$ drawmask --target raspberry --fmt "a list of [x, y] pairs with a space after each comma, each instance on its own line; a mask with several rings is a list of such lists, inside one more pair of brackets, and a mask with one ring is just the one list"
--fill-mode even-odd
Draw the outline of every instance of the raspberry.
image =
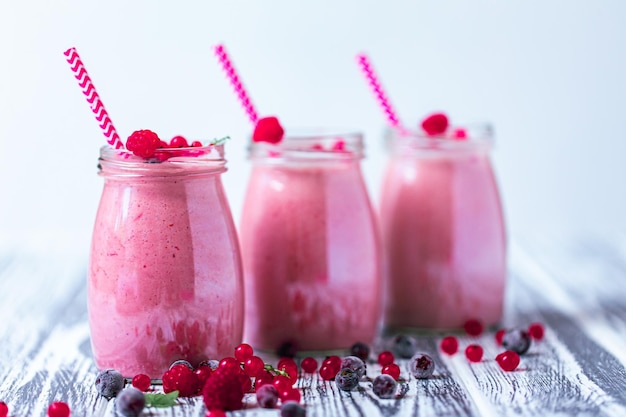
[[218, 368], [206, 382], [202, 392], [204, 402], [208, 410], [219, 409], [229, 411], [238, 410], [242, 408], [242, 402], [244, 395], [241, 385], [236, 374], [231, 373], [222, 368]]
[[528, 333], [532, 339], [536, 340], [538, 341], [543, 339], [544, 335], [544, 328], [542, 324], [540, 323], [531, 323], [528, 328]]
[[277, 389], [272, 385], [265, 385], [256, 390], [256, 397], [258, 405], [263, 408], [273, 408], [278, 404], [279, 395]]
[[454, 355], [458, 350], [458, 341], [456, 337], [452, 336], [446, 336], [441, 342], [440, 346], [442, 351], [447, 354], [450, 355]]
[[478, 336], [482, 334], [483, 330], [483, 326], [481, 322], [475, 319], [470, 319], [465, 322], [463, 327], [466, 333], [471, 336]]
[[188, 147], [189, 146], [187, 140], [182, 136], [176, 136], [172, 138], [170, 142], [169, 147], [174, 148]]
[[267, 142], [275, 144], [280, 142], [283, 138], [284, 134], [284, 130], [276, 117], [271, 116], [259, 119], [254, 130], [252, 138], [254, 142]]
[[169, 393], [178, 389], [180, 397], [189, 397], [197, 395], [201, 387], [200, 382], [196, 374], [184, 364], [179, 364], [174, 366], [163, 375], [162, 379], [164, 392]]
[[50, 404], [47, 411], [48, 417], [70, 417], [70, 409], [68, 405], [64, 402], [54, 402]]
[[378, 356], [378, 362], [381, 366], [385, 366], [390, 364], [394, 362], [395, 358], [392, 352], [386, 351], [382, 351]]
[[137, 374], [139, 375], [135, 375], [132, 379], [132, 386], [143, 392], [147, 392], [151, 385], [151, 380], [149, 376], [144, 374]]
[[250, 378], [242, 371], [241, 370], [237, 376], [237, 377], [243, 392], [246, 393], [251, 392], [252, 386], [252, 382]]
[[234, 354], [236, 359], [240, 362], [244, 362], [249, 358], [253, 356], [254, 352], [253, 348], [248, 344], [244, 343], [242, 343], [236, 347]]
[[9, 409], [6, 403], [1, 401], [0, 402], [0, 417], [7, 417]]
[[420, 379], [424, 379], [430, 377], [433, 373], [435, 368], [435, 364], [433, 360], [429, 355], [422, 353], [416, 353], [409, 362], [408, 367], [410, 373], [416, 378]]
[[505, 371], [512, 371], [516, 369], [520, 362], [520, 355], [513, 351], [508, 350], [502, 353], [501, 353], [496, 356], [496, 360], [500, 367]]
[[145, 158], [153, 157], [155, 150], [161, 147], [161, 141], [156, 133], [149, 130], [139, 130], [132, 133], [128, 138], [126, 144], [126, 148], [138, 156]]
[[503, 337], [505, 333], [505, 330], [503, 329], [499, 329], [495, 334], [495, 340], [498, 346], [501, 346], [502, 344]]
[[483, 349], [480, 345], [474, 344], [470, 344], [472, 345], [467, 346], [465, 350], [465, 354], [468, 360], [472, 362], [480, 362], [482, 359], [483, 353]]
[[317, 369], [318, 364], [316, 359], [315, 359], [311, 357], [307, 357], [302, 360], [301, 365], [302, 370], [307, 373], [314, 373]]
[[244, 372], [250, 377], [255, 377], [264, 370], [264, 366], [265, 366], [264, 362], [260, 357], [256, 356], [251, 356], [244, 361]]
[[388, 399], [393, 398], [395, 394], [397, 386], [397, 383], [395, 379], [389, 375], [385, 374], [382, 374], [373, 379], [372, 386], [373, 391], [379, 398]]
[[367, 361], [368, 357], [369, 357], [370, 349], [368, 345], [364, 343], [360, 342], [356, 342], [356, 343], [352, 345], [350, 351], [352, 356], [355, 356], [359, 358], [364, 361]]
[[428, 136], [434, 136], [442, 134], [447, 130], [449, 124], [448, 119], [446, 115], [442, 113], [435, 113], [428, 116], [422, 121], [421, 126]]
[[393, 380], [398, 380], [400, 376], [400, 369], [398, 365], [394, 363], [391, 364], [386, 366], [382, 368], [381, 373], [389, 375], [395, 379]]

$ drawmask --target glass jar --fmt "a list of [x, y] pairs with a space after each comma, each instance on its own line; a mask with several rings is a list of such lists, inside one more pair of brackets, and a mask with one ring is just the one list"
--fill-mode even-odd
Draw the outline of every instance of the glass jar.
[[200, 361], [232, 355], [233, 349], [241, 342], [243, 323], [243, 277], [238, 242], [230, 210], [221, 182], [221, 174], [226, 171], [222, 145], [198, 148], [159, 150], [162, 162], [150, 163], [133, 155], [106, 147], [102, 147], [99, 162], [99, 173], [105, 180], [94, 228], [88, 276], [88, 306], [92, 348], [98, 369], [112, 368], [118, 370], [127, 378], [142, 373], [158, 380], [174, 360], [184, 359], [196, 366]]
[[256, 348], [273, 351], [287, 344], [300, 351], [325, 351], [348, 348], [357, 341], [370, 343], [378, 330], [381, 276], [380, 247], [374, 215], [361, 172], [360, 161], [363, 157], [363, 140], [359, 133], [351, 133], [342, 135], [324, 132], [320, 134], [288, 135], [277, 145], [260, 142], [251, 144], [250, 155], [253, 166], [245, 200], [241, 228], [242, 249], [246, 298], [244, 339]]
[[414, 132], [388, 131], [387, 141], [391, 154], [382, 188], [380, 217], [385, 253], [385, 283], [384, 326], [389, 332], [420, 328], [439, 329], [460, 329], [467, 320], [476, 319], [487, 325], [497, 324], [502, 318], [506, 270], [506, 256], [505, 231], [500, 198], [489, 156], [492, 145], [491, 127], [483, 126], [467, 130], [467, 139], [433, 138]]

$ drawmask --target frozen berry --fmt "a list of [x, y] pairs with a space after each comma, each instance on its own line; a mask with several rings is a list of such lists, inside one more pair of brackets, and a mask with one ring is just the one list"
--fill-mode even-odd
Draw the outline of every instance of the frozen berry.
[[322, 379], [327, 381], [330, 380], [334, 379], [337, 374], [339, 370], [333, 366], [329, 364], [325, 364], [327, 365], [322, 365], [319, 371], [319, 374]]
[[149, 130], [139, 130], [132, 133], [128, 138], [125, 147], [136, 155], [144, 158], [148, 158], [152, 157], [157, 149], [161, 147], [161, 141], [157, 134]]
[[311, 357], [307, 357], [302, 360], [301, 365], [302, 370], [307, 373], [314, 373], [317, 369], [318, 364], [316, 359]]
[[214, 359], [208, 361], [208, 365], [214, 372], [219, 366], [219, 361]]
[[335, 381], [338, 388], [345, 391], [350, 391], [357, 387], [359, 384], [360, 377], [357, 371], [349, 368], [343, 368], [336, 374]]
[[505, 330], [503, 329], [499, 329], [495, 334], [495, 340], [498, 346], [501, 346], [502, 344], [502, 340], [505, 333]]
[[391, 350], [396, 357], [407, 359], [411, 358], [416, 352], [417, 348], [417, 343], [415, 339], [411, 336], [399, 334], [392, 340]]
[[58, 401], [50, 404], [47, 411], [48, 417], [70, 417], [70, 410], [69, 405], [64, 402]]
[[6, 403], [2, 401], [0, 401], [0, 417], [7, 417], [9, 409]]
[[471, 362], [479, 362], [482, 360], [483, 354], [483, 348], [479, 345], [475, 344], [471, 344], [466, 347], [465, 352], [466, 358]]
[[502, 341], [502, 345], [505, 349], [513, 351], [519, 354], [523, 354], [527, 352], [529, 348], [531, 343], [531, 339], [529, 335], [526, 331], [518, 329], [514, 329], [505, 331]]
[[116, 398], [116, 406], [119, 413], [125, 417], [138, 417], [145, 406], [145, 395], [137, 389], [132, 387], [128, 387], [119, 392]]
[[174, 148], [188, 147], [189, 146], [187, 140], [182, 136], [176, 136], [172, 138], [170, 142], [169, 147]]
[[246, 343], [242, 343], [236, 347], [234, 354], [236, 359], [241, 362], [245, 362], [245, 360], [253, 356], [254, 352], [253, 348], [248, 344]]
[[279, 395], [277, 389], [272, 385], [267, 384], [262, 386], [256, 390], [256, 397], [258, 405], [262, 408], [273, 408], [278, 404]]
[[194, 368], [190, 362], [186, 360], [184, 360], [180, 359], [182, 360], [177, 360], [172, 363], [169, 367], [170, 370], [176, 366], [179, 365], [183, 365], [187, 367], [191, 370], [192, 370], [193, 372]]
[[428, 355], [424, 353], [416, 353], [410, 360], [408, 364], [408, 370], [415, 378], [422, 379], [430, 377], [433, 373], [435, 368], [435, 363], [432, 358]]
[[435, 113], [428, 116], [422, 121], [421, 125], [424, 131], [430, 136], [434, 136], [443, 134], [447, 129], [449, 124], [448, 119], [446, 115], [442, 113]]
[[125, 383], [125, 378], [117, 371], [112, 369], [108, 369], [98, 373], [95, 380], [95, 385], [97, 390], [99, 394], [107, 398], [112, 398], [116, 396], [124, 387]]
[[458, 341], [456, 337], [452, 336], [448, 336], [444, 338], [443, 338], [440, 345], [442, 351], [447, 354], [450, 355], [454, 355], [458, 350]]
[[536, 340], [538, 341], [543, 339], [544, 335], [544, 328], [542, 324], [540, 323], [531, 323], [528, 328], [528, 333], [532, 339]]
[[401, 373], [400, 369], [398, 365], [394, 363], [392, 363], [382, 368], [381, 373], [384, 374], [390, 375], [392, 377], [397, 381], [400, 377], [400, 373]]
[[237, 375], [219, 367], [206, 382], [203, 389], [203, 399], [207, 409], [222, 409], [228, 411], [237, 410], [241, 409], [244, 393], [240, 382]]
[[350, 352], [352, 356], [355, 356], [359, 358], [364, 361], [367, 361], [368, 357], [369, 357], [370, 349], [368, 345], [364, 343], [360, 342], [357, 342], [351, 346]]
[[244, 372], [250, 377], [255, 377], [261, 373], [264, 369], [265, 364], [263, 360], [259, 357], [254, 355], [244, 360]]
[[388, 399], [393, 398], [395, 394], [397, 386], [397, 381], [391, 376], [386, 374], [382, 374], [373, 379], [372, 386], [373, 391], [379, 398]]
[[132, 379], [132, 386], [136, 388], [141, 391], [146, 392], [150, 388], [151, 384], [151, 380], [149, 376], [145, 374], [136, 374]]
[[284, 130], [276, 117], [271, 116], [259, 119], [254, 130], [252, 138], [254, 142], [267, 142], [275, 144], [280, 142], [283, 138], [284, 134]]
[[355, 356], [345, 356], [341, 361], [340, 369], [348, 368], [356, 372], [359, 378], [362, 378], [366, 373], [366, 367], [364, 362], [359, 358]]
[[395, 358], [392, 352], [388, 351], [382, 351], [378, 356], [378, 362], [381, 366], [385, 366], [390, 364], [394, 362]]
[[520, 362], [520, 357], [515, 351], [508, 350], [502, 353], [501, 353], [496, 356], [496, 360], [500, 367], [505, 371], [512, 371], [516, 369]]
[[482, 334], [483, 330], [483, 324], [478, 320], [474, 319], [470, 319], [465, 322], [463, 327], [466, 333], [471, 336], [478, 336]]
[[293, 401], [284, 402], [281, 406], [280, 411], [280, 417], [306, 417], [306, 411], [304, 407], [298, 403]]

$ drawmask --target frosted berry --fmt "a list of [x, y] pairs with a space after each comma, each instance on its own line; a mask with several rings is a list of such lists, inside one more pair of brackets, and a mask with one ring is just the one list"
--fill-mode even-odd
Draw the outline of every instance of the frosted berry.
[[277, 389], [272, 385], [264, 385], [256, 390], [256, 397], [258, 405], [262, 408], [273, 408], [278, 404], [279, 395]]
[[133, 387], [128, 387], [119, 392], [116, 398], [116, 405], [118, 413], [125, 417], [138, 417], [145, 406], [145, 397], [144, 393]]
[[502, 345], [505, 349], [514, 351], [519, 354], [523, 354], [527, 352], [530, 347], [531, 341], [530, 335], [526, 331], [518, 329], [513, 329], [505, 331], [502, 341]]
[[483, 354], [483, 348], [479, 345], [475, 344], [471, 344], [466, 347], [465, 351], [465, 355], [467, 359], [471, 362], [479, 362], [482, 360]]
[[70, 417], [70, 409], [68, 405], [64, 402], [58, 401], [59, 402], [54, 402], [50, 404], [47, 410], [48, 417]]
[[250, 377], [255, 377], [261, 373], [264, 369], [265, 364], [263, 360], [259, 357], [254, 355], [244, 360], [244, 372]]
[[202, 392], [204, 402], [208, 410], [215, 409], [220, 409], [230, 411], [241, 409], [244, 393], [239, 380], [237, 374], [229, 373], [226, 369], [218, 368], [206, 382]]
[[415, 339], [411, 336], [401, 334], [394, 337], [392, 341], [391, 350], [396, 357], [407, 359], [411, 358], [416, 352], [417, 348], [417, 343]]
[[134, 387], [143, 392], [147, 392], [151, 385], [151, 380], [149, 376], [145, 374], [138, 374], [133, 377], [131, 382], [133, 387]]
[[302, 360], [301, 365], [302, 370], [307, 373], [314, 373], [317, 369], [318, 363], [316, 359], [311, 357], [307, 357]]
[[99, 394], [107, 398], [113, 398], [124, 388], [125, 384], [125, 378], [117, 371], [112, 369], [108, 369], [98, 373], [95, 380], [95, 385], [97, 390]]
[[532, 339], [536, 340], [538, 341], [543, 339], [544, 335], [544, 328], [542, 324], [540, 323], [531, 323], [528, 328], [528, 333]]
[[169, 367], [170, 370], [174, 368], [175, 366], [179, 365], [183, 365], [193, 371], [194, 369], [193, 365], [192, 365], [189, 361], [185, 360], [180, 359], [182, 360], [177, 360], [172, 363]]
[[500, 346], [502, 345], [502, 341], [505, 333], [505, 330], [503, 329], [499, 329], [495, 334], [494, 338], [498, 346]]
[[284, 130], [276, 117], [271, 116], [259, 119], [254, 130], [252, 138], [254, 142], [267, 142], [275, 144], [280, 142], [283, 138], [284, 134]]
[[338, 388], [344, 391], [350, 391], [357, 387], [359, 384], [360, 377], [357, 371], [349, 368], [343, 368], [336, 374], [335, 381]]
[[478, 320], [474, 319], [470, 319], [465, 322], [463, 327], [466, 333], [471, 336], [479, 336], [482, 334], [484, 327], [483, 329], [483, 324]]
[[388, 351], [382, 351], [378, 356], [378, 362], [381, 366], [385, 366], [390, 364], [394, 362], [395, 358], [392, 352]]
[[322, 379], [327, 381], [330, 380], [334, 379], [337, 374], [339, 370], [333, 366], [329, 364], [325, 364], [327, 365], [322, 365], [319, 371], [319, 374]]
[[444, 338], [443, 338], [440, 345], [442, 351], [447, 354], [450, 355], [454, 355], [458, 350], [458, 341], [456, 337], [452, 336], [448, 336]]
[[356, 372], [359, 378], [362, 378], [366, 373], [366, 366], [364, 362], [359, 358], [355, 356], [345, 356], [341, 362], [340, 369], [348, 368]]
[[149, 130], [139, 130], [132, 133], [128, 138], [126, 144], [126, 148], [134, 154], [144, 158], [148, 158], [152, 157], [157, 149], [161, 147], [161, 141], [156, 133]]
[[296, 402], [289, 401], [285, 402], [281, 405], [280, 412], [280, 417], [306, 417], [306, 410], [303, 406]]
[[397, 381], [400, 377], [400, 373], [401, 373], [399, 366], [397, 364], [393, 363], [382, 368], [381, 373], [384, 374], [390, 375], [392, 377]]
[[7, 417], [9, 409], [6, 403], [2, 401], [0, 401], [0, 417]]
[[422, 121], [421, 125], [426, 134], [430, 136], [434, 136], [443, 134], [447, 130], [449, 122], [447, 116], [442, 113], [435, 113], [428, 116]]
[[187, 140], [182, 136], [176, 136], [172, 138], [170, 142], [169, 147], [174, 148], [188, 147], [189, 146]]
[[428, 355], [424, 353], [416, 353], [410, 360], [407, 366], [409, 371], [415, 378], [422, 379], [430, 377], [433, 373], [435, 368], [435, 363], [432, 358]]
[[370, 349], [368, 345], [362, 342], [357, 342], [351, 346], [350, 351], [351, 355], [359, 358], [364, 361], [367, 361], [368, 357], [369, 357]]
[[284, 403], [285, 402], [291, 401], [299, 403], [301, 399], [301, 396], [300, 391], [296, 388], [289, 388], [289, 389], [281, 391], [279, 395], [280, 400]]
[[397, 383], [395, 379], [391, 376], [386, 374], [382, 374], [373, 379], [372, 387], [374, 394], [380, 398], [387, 399], [393, 398], [395, 395], [397, 387]]
[[235, 358], [240, 362], [244, 362], [249, 358], [253, 356], [254, 352], [253, 348], [248, 344], [246, 343], [242, 343], [236, 347], [234, 354], [235, 354]]
[[520, 357], [517, 353], [513, 351], [508, 350], [502, 353], [501, 353], [496, 356], [496, 360], [500, 367], [505, 371], [512, 371], [516, 369], [520, 362]]

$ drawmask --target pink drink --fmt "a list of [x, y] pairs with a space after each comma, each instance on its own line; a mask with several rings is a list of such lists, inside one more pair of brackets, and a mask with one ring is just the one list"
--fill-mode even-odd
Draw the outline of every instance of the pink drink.
[[358, 162], [362, 157], [362, 140], [360, 135], [338, 136], [286, 137], [281, 144], [252, 143], [251, 158], [254, 164], [245, 202], [241, 227], [242, 249], [246, 290], [246, 309], [245, 340], [258, 348], [273, 351], [284, 343], [292, 343], [301, 351], [315, 351], [347, 348], [357, 341], [369, 342], [375, 337], [379, 320], [381, 270], [379, 244], [372, 210]]
[[[243, 280], [238, 243], [229, 207], [223, 190], [220, 176], [225, 170], [222, 145], [192, 149], [193, 156], [173, 157], [161, 163], [149, 163], [135, 156], [124, 158], [120, 153], [107, 147], [101, 149], [100, 169], [105, 182], [94, 228], [88, 282], [88, 302], [92, 347], [98, 369], [115, 368], [128, 378], [142, 372], [158, 379], [176, 359], [186, 359], [195, 365], [202, 360], [220, 358], [232, 354], [233, 348], [241, 341], [243, 322]], [[163, 152], [181, 152], [174, 148]]]
[[469, 319], [478, 319], [488, 326], [498, 323], [502, 315], [506, 269], [505, 234], [500, 199], [489, 157], [491, 132], [470, 132], [471, 139], [465, 140], [420, 137], [416, 134], [402, 135], [394, 130], [390, 135], [392, 157], [387, 169], [381, 197], [381, 224], [386, 253], [386, 295], [384, 319], [386, 330], [399, 330], [406, 328], [431, 328], [442, 329], [459, 328]]

